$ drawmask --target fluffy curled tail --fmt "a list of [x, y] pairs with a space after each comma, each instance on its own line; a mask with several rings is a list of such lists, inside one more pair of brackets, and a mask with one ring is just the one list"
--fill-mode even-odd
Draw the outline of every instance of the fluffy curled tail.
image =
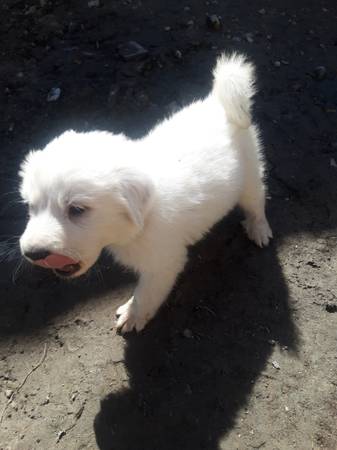
[[247, 61], [244, 56], [238, 54], [234, 54], [229, 56], [223, 55], [219, 58], [213, 73], [214, 77], [213, 90], [214, 94], [219, 98], [225, 110], [229, 122], [240, 128], [248, 128], [251, 124], [251, 112], [252, 98], [255, 93], [255, 70], [253, 65]]

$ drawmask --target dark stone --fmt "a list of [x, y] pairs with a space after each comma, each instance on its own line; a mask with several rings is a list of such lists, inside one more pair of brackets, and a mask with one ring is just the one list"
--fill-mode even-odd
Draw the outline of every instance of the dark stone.
[[121, 45], [119, 48], [119, 53], [122, 58], [126, 61], [128, 61], [142, 58], [148, 55], [148, 50], [146, 49], [135, 41], [130, 41], [125, 44]]

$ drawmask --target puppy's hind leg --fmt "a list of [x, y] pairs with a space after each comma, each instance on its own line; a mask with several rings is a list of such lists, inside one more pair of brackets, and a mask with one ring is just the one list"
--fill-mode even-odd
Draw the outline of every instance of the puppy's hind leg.
[[245, 172], [244, 187], [240, 197], [239, 204], [243, 210], [246, 217], [243, 224], [249, 238], [256, 243], [259, 247], [267, 246], [273, 235], [265, 214], [265, 187], [262, 179], [263, 165], [259, 158], [259, 145], [254, 128], [246, 134], [244, 141], [244, 148], [240, 149], [244, 152], [245, 164]]

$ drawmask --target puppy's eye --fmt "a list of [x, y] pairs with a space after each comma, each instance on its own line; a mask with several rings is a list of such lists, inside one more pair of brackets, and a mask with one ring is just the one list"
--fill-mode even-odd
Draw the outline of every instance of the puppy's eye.
[[68, 208], [68, 215], [70, 219], [76, 218], [83, 215], [87, 210], [88, 209], [84, 206], [74, 205], [70, 205]]

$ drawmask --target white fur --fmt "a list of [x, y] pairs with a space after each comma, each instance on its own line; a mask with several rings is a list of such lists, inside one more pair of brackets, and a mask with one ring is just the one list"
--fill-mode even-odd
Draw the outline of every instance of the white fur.
[[[20, 242], [23, 253], [36, 249], [47, 249], [52, 252], [66, 255], [81, 261], [81, 269], [76, 275], [86, 272], [96, 261], [103, 248], [109, 249], [121, 263], [134, 269], [140, 276], [133, 297], [116, 312], [119, 316], [117, 325], [122, 331], [141, 330], [154, 315], [173, 287], [177, 276], [185, 266], [188, 246], [201, 239], [209, 229], [239, 203], [246, 215], [245, 226], [248, 236], [260, 246], [267, 245], [272, 234], [264, 213], [265, 198], [262, 155], [256, 126], [251, 125], [250, 108], [254, 89], [253, 68], [242, 56], [220, 57], [215, 70], [214, 88], [207, 98], [195, 102], [161, 123], [142, 139], [131, 141], [124, 136], [101, 132], [79, 133], [70, 130], [54, 140], [42, 151], [31, 152], [23, 163], [21, 173], [22, 180], [21, 191], [23, 199], [30, 205], [31, 216]], [[90, 209], [80, 217], [72, 221], [67, 214], [68, 205], [83, 205]]]

